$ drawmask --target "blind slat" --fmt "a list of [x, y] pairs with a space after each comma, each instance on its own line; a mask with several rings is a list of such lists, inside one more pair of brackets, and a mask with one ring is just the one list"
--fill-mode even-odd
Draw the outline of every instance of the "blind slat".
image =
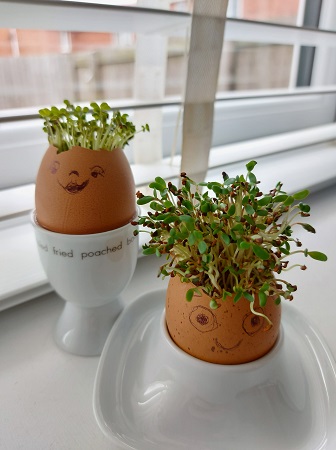
[[[191, 14], [182, 12], [134, 7], [128, 7], [82, 3], [54, 0], [0, 0], [0, 28], [37, 29], [67, 31], [105, 32], [123, 32], [156, 33], [174, 35], [184, 34], [191, 23]], [[336, 31], [323, 30], [280, 24], [229, 18], [227, 20], [224, 39], [228, 41], [235, 41], [329, 47], [336, 46]]]
[[228, 19], [224, 39], [228, 41], [236, 41], [281, 44], [302, 46], [325, 47], [336, 47], [336, 32], [327, 30], [313, 29], [301, 27], [263, 22], [252, 21], [237, 19]]
[[184, 31], [191, 19], [190, 14], [173, 11], [134, 7], [121, 7], [110, 5], [103, 5], [72, 2], [33, 0], [18, 0], [6, 1], [0, 0], [0, 28], [34, 29], [66, 31], [101, 32], [124, 32], [169, 34], [171, 30], [177, 31], [181, 29]]
[[[292, 97], [309, 97], [313, 95], [325, 95], [336, 94], [336, 84], [323, 87], [313, 87], [293, 89], [282, 89], [262, 90], [221, 92], [217, 94], [216, 102], [249, 100], [268, 99]], [[168, 97], [164, 101], [150, 102], [129, 100], [109, 101], [115, 109], [126, 110], [131, 110], [151, 108], [158, 108], [170, 106], [178, 106], [182, 105], [182, 101], [180, 97]], [[38, 107], [20, 108], [21, 109], [0, 110], [0, 123], [13, 122], [40, 118], [37, 112]]]

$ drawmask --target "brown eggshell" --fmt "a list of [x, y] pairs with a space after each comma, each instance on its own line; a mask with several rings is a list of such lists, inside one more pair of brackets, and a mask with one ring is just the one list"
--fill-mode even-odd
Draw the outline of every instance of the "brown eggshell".
[[183, 350], [189, 354], [207, 362], [222, 364], [239, 364], [249, 362], [259, 358], [266, 354], [274, 345], [278, 337], [281, 315], [281, 305], [275, 305], [274, 299], [269, 298], [264, 308], [257, 307], [257, 301], [255, 308], [258, 312], [262, 312], [272, 321], [273, 326], [269, 328], [266, 320], [251, 313], [249, 301], [243, 298], [234, 304], [232, 298], [228, 298], [224, 301], [218, 301], [219, 306], [215, 311], [209, 307], [210, 297], [203, 293], [199, 296], [195, 294], [191, 302], [186, 301], [186, 292], [191, 288], [196, 286], [190, 283], [181, 283], [179, 276], [170, 278], [166, 299], [166, 322], [169, 333], [174, 342]]
[[36, 217], [40, 226], [52, 231], [67, 234], [85, 234], [98, 233], [118, 228], [128, 223], [135, 217], [136, 211], [135, 186], [132, 172], [128, 161], [122, 149], [115, 149], [111, 151], [103, 150], [97, 151], [80, 147], [73, 147], [69, 150], [58, 154], [56, 147], [50, 146], [43, 157], [37, 176], [35, 193]]

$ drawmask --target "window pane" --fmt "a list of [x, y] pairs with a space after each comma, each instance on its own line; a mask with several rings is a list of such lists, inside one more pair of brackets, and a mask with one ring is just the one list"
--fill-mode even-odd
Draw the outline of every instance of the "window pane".
[[281, 88], [285, 88], [289, 87], [293, 50], [293, 46], [284, 45], [236, 42], [225, 42], [224, 47], [220, 70], [218, 86], [218, 91], [249, 90]]
[[[134, 97], [135, 88], [134, 83], [137, 46], [143, 37], [130, 33], [117, 34], [107, 33], [67, 32], [31, 30], [0, 29], [1, 42], [0, 51], [0, 109], [32, 107], [48, 104], [61, 103], [65, 97], [73, 101], [91, 101], [97, 99], [128, 99]], [[147, 78], [152, 72], [164, 85], [164, 95], [180, 95], [182, 91], [183, 70], [185, 70], [185, 39], [155, 36], [151, 40], [151, 44], [156, 46], [159, 59], [148, 61], [148, 56], [138, 52], [137, 61], [142, 71], [147, 70]]]
[[296, 25], [299, 18], [300, 4], [303, 0], [229, 0], [228, 16], [243, 19], [259, 21], [263, 21], [286, 24]]

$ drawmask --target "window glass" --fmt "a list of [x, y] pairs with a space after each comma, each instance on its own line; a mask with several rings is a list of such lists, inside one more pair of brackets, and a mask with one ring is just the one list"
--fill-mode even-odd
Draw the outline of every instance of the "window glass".
[[228, 11], [229, 16], [241, 19], [279, 23], [283, 24], [296, 25], [299, 21], [301, 9], [303, 5], [303, 0], [229, 0]]
[[218, 87], [218, 91], [253, 90], [261, 89], [284, 88], [289, 87], [293, 50], [293, 46], [288, 45], [266, 44], [247, 42], [225, 42], [221, 64]]
[[[156, 54], [164, 55], [160, 61], [158, 55], [154, 61], [141, 62], [155, 52], [148, 52], [139, 56], [139, 40], [145, 38], [134, 33], [110, 33], [36, 30], [0, 29], [0, 109], [31, 107], [61, 103], [64, 98], [83, 102], [102, 99], [115, 101], [119, 100], [148, 97], [145, 84], [146, 77], [143, 73], [148, 68], [147, 75], [151, 68], [160, 72], [158, 76], [159, 82], [149, 85], [147, 89], [162, 85], [161, 97], [174, 96], [182, 97], [184, 90], [187, 47], [187, 36], [182, 34], [158, 35], [152, 36], [150, 44], [156, 46]], [[219, 92], [243, 90], [274, 89], [309, 85], [314, 61], [312, 47], [308, 56], [294, 46], [263, 42], [238, 42], [225, 40], [218, 83]], [[294, 25], [303, 21], [303, 11], [307, 0], [229, 0], [228, 16], [242, 19], [268, 21]], [[98, 3], [128, 6], [147, 7], [158, 5], [163, 9], [186, 12], [192, 12], [193, 1], [189, 0], [162, 1], [158, 3], [151, 0], [127, 1], [96, 1]], [[140, 87], [134, 84], [142, 70], [142, 76]], [[309, 69], [309, 74], [303, 77], [302, 67]], [[161, 96], [156, 95], [155, 101]], [[136, 65], [140, 59], [137, 71]]]

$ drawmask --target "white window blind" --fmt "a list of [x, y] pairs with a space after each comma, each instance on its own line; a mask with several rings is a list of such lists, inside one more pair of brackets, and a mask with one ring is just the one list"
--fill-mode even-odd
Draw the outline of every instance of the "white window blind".
[[[292, 47], [291, 66], [296, 67], [294, 48], [311, 45], [316, 49], [310, 87], [298, 88], [289, 83], [286, 87], [274, 89], [225, 90], [219, 85], [215, 110], [212, 146], [217, 146], [278, 133], [298, 130], [334, 122], [336, 89], [335, 70], [335, 60], [336, 34], [333, 29], [331, 9], [333, 1], [322, 2], [320, 17], [321, 27], [314, 29], [301, 26], [253, 21], [228, 17], [226, 21], [221, 72], [219, 77], [229, 77], [224, 71], [229, 64], [228, 58], [236, 55], [240, 50], [232, 54], [229, 45], [235, 43], [260, 47], [264, 45], [273, 46], [275, 52], [280, 45]], [[187, 38], [193, 16], [187, 12], [142, 8], [135, 6], [121, 7], [104, 4], [49, 0], [15, 1], [0, 1], [0, 28], [6, 29], [112, 33], [137, 33], [141, 36], [147, 36], [154, 41], [157, 36], [173, 39]], [[0, 135], [2, 139], [0, 188], [32, 182], [45, 147], [45, 138], [40, 129], [41, 125], [36, 113], [39, 105], [23, 108], [3, 108], [0, 102]], [[131, 112], [148, 105], [147, 116], [155, 106], [152, 117], [157, 116], [158, 107], [163, 116], [161, 140], [162, 150], [158, 154], [168, 158], [173, 148], [175, 129], [178, 125], [176, 154], [181, 152], [181, 121], [177, 120], [183, 99], [186, 61], [183, 70], [177, 74], [181, 87], [179, 95], [172, 96], [166, 95], [157, 98], [135, 95], [121, 99], [108, 98], [116, 107], [125, 108]], [[19, 90], [30, 90], [24, 83], [25, 77], [21, 76], [10, 95], [15, 99]], [[25, 167], [20, 168], [16, 177], [12, 172], [13, 162], [18, 156], [25, 159]], [[252, 78], [248, 72], [250, 66], [243, 66], [241, 70], [233, 74], [233, 78]], [[1, 69], [2, 81], [6, 81], [6, 69], [4, 60]], [[128, 152], [131, 162], [138, 161], [132, 149]], [[243, 1], [230, 3], [240, 9]], [[263, 64], [265, 60], [261, 59], [259, 70], [263, 76]], [[1, 86], [6, 90], [6, 83], [2, 82]], [[18, 126], [23, 132], [17, 133]], [[158, 131], [152, 127], [154, 135]], [[21, 60], [28, 58], [23, 54]], [[139, 149], [138, 154], [144, 153]]]

